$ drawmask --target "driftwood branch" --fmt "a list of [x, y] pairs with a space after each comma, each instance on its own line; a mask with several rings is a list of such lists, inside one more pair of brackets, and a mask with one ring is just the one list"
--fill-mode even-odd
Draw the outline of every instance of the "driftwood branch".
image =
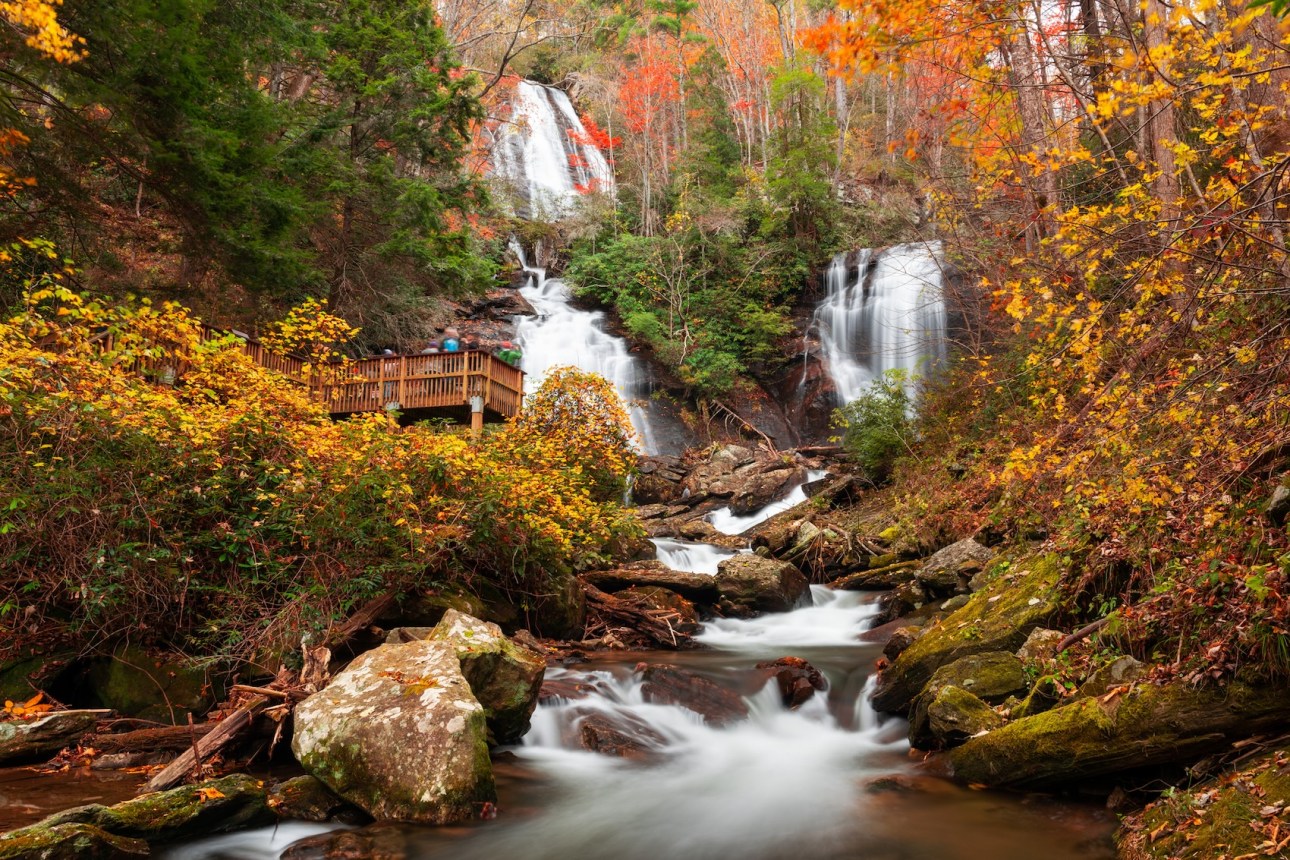
[[691, 638], [674, 627], [672, 622], [681, 620], [680, 614], [669, 610], [644, 608], [605, 592], [584, 582], [588, 606], [603, 619], [615, 621], [653, 640], [663, 647], [674, 649]]
[[[199, 766], [201, 761], [216, 753], [252, 725], [255, 715], [269, 702], [266, 696], [255, 696], [247, 701], [231, 714], [226, 717], [150, 780], [144, 787], [143, 792], [160, 791], [171, 787], [183, 780], [190, 771]], [[188, 726], [179, 727], [187, 731]]]

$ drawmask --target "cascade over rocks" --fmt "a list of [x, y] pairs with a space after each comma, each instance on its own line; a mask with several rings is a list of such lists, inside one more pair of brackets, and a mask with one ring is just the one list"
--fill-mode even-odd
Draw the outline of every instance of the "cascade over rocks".
[[297, 705], [292, 750], [303, 767], [339, 795], [379, 820], [440, 824], [471, 819], [479, 815], [482, 805], [497, 800], [488, 752], [485, 711], [467, 684], [454, 645], [444, 641], [417, 641], [399, 645], [383, 645], [358, 657], [323, 690]]

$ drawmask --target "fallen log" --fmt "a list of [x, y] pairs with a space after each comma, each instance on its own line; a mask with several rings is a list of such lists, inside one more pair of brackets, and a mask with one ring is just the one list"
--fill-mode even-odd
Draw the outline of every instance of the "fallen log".
[[194, 732], [200, 739], [221, 724], [213, 722], [206, 722], [191, 727], [187, 725], [140, 729], [126, 732], [96, 734], [89, 739], [89, 745], [102, 753], [176, 751], [184, 750], [192, 747], [192, 739]]
[[679, 612], [663, 609], [649, 609], [607, 593], [584, 581], [588, 609], [593, 611], [606, 621], [614, 621], [654, 641], [664, 648], [674, 649], [688, 643], [692, 638], [682, 629], [686, 624], [686, 620]]
[[[190, 738], [190, 747], [151, 779], [144, 787], [141, 793], [164, 790], [180, 782], [204, 760], [223, 748], [251, 725], [256, 714], [267, 705], [269, 698], [255, 695], [222, 720], [210, 731], [194, 742]], [[191, 727], [183, 726], [183, 730], [188, 733]]]

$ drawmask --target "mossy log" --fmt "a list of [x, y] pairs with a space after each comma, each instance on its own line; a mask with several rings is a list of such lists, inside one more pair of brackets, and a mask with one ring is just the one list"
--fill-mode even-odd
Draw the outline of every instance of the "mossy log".
[[1179, 681], [1165, 686], [1140, 685], [1121, 695], [1084, 699], [1010, 723], [986, 735], [972, 739], [948, 754], [955, 777], [967, 782], [1028, 789], [1059, 789], [1090, 778], [1134, 771], [1163, 764], [1186, 763], [1229, 746], [1234, 741], [1269, 730], [1284, 728], [1290, 717], [1290, 698], [1284, 689], [1250, 686], [1236, 681], [1227, 686], [1197, 689]]

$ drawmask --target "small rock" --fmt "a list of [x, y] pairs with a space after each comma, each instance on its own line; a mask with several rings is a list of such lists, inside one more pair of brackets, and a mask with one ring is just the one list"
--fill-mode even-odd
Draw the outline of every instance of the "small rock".
[[883, 654], [889, 661], [893, 661], [918, 638], [922, 628], [917, 626], [901, 626], [894, 632], [883, 650]]
[[968, 595], [957, 595], [945, 601], [940, 606], [941, 611], [951, 612], [966, 605], [969, 599]]
[[350, 804], [337, 796], [324, 784], [314, 776], [304, 775], [278, 783], [268, 793], [268, 805], [280, 819], [311, 822], [328, 822], [339, 818], [350, 821], [365, 820], [363, 814]]
[[1275, 526], [1280, 527], [1284, 525], [1288, 516], [1290, 516], [1290, 488], [1283, 485], [1275, 489], [1267, 504], [1265, 511], [1268, 520]]
[[956, 686], [948, 686], [941, 690], [927, 708], [928, 728], [938, 748], [946, 749], [960, 745], [968, 739], [997, 728], [1003, 724], [1003, 719], [977, 696]]
[[966, 591], [967, 581], [993, 557], [995, 552], [968, 538], [944, 548], [930, 557], [916, 575], [919, 582], [932, 593], [951, 594], [960, 591]]
[[340, 830], [309, 837], [295, 842], [282, 853], [281, 860], [404, 860], [408, 857], [407, 832], [402, 828], [379, 824], [356, 830]]
[[1017, 657], [1027, 664], [1042, 663], [1057, 656], [1057, 647], [1064, 639], [1066, 634], [1061, 631], [1044, 628], [1036, 628], [1029, 635], [1025, 642], [1016, 653]]
[[827, 682], [819, 671], [804, 659], [796, 657], [782, 657], [772, 661], [759, 662], [756, 666], [767, 678], [774, 678], [779, 689], [783, 703], [788, 709], [795, 709], [813, 696], [816, 691], [823, 691], [827, 689]]
[[916, 582], [909, 582], [898, 586], [882, 596], [879, 601], [880, 612], [874, 623], [882, 625], [900, 619], [906, 618], [924, 607], [928, 600], [928, 596], [922, 586]]
[[1094, 671], [1079, 688], [1080, 697], [1101, 697], [1113, 688], [1129, 684], [1145, 675], [1149, 668], [1133, 657], [1125, 655], [1118, 658], [1112, 662]]
[[698, 674], [667, 664], [643, 664], [637, 667], [643, 677], [642, 694], [647, 702], [679, 705], [700, 714], [708, 724], [719, 726], [747, 718], [749, 709], [743, 699], [735, 693]]
[[578, 744], [584, 749], [604, 755], [628, 759], [641, 760], [650, 758], [666, 745], [666, 739], [642, 721], [633, 720], [621, 714], [612, 715], [599, 711], [592, 711], [578, 718], [573, 724]]

